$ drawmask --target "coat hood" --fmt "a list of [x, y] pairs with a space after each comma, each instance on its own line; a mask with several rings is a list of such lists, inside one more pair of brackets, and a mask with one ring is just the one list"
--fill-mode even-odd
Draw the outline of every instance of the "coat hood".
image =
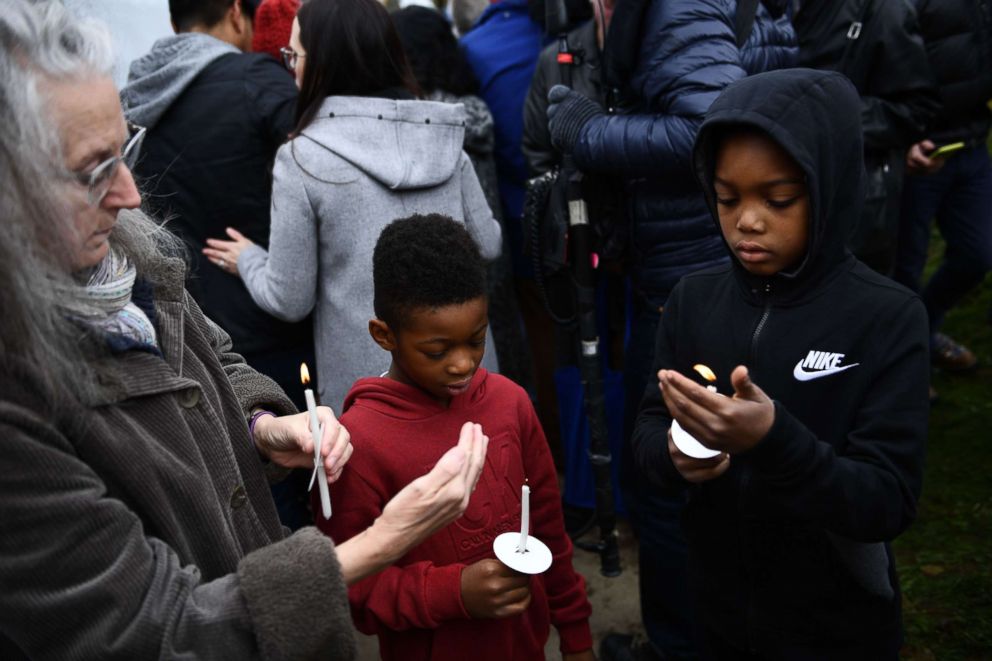
[[[463, 105], [415, 100], [411, 101], [366, 97], [335, 96], [326, 98], [312, 123], [302, 131], [301, 136], [326, 149], [393, 191], [433, 187], [451, 179], [459, 165], [465, 129], [466, 116]], [[307, 163], [306, 156], [296, 152], [302, 168], [319, 176], [321, 163]]]
[[448, 411], [471, 408], [485, 397], [488, 372], [480, 367], [473, 377], [467, 391], [452, 398], [449, 407], [445, 408], [420, 388], [402, 383], [386, 377], [370, 377], [357, 380], [345, 399], [342, 414], [356, 404], [370, 408], [383, 415], [404, 420], [422, 420]]
[[122, 104], [127, 118], [134, 123], [152, 129], [173, 103], [208, 65], [221, 56], [242, 51], [225, 42], [203, 33], [181, 33], [155, 41], [152, 51], [131, 63], [127, 84], [121, 91]]
[[[715, 223], [719, 225], [713, 182], [717, 143], [724, 128], [743, 125], [755, 127], [765, 132], [794, 159], [805, 173], [810, 197], [810, 222], [807, 254], [800, 266], [791, 272], [781, 272], [771, 278], [790, 289], [814, 282], [851, 256], [845, 245], [852, 223], [860, 216], [865, 184], [859, 95], [847, 78], [838, 73], [796, 68], [763, 73], [743, 79], [727, 87], [709, 109], [696, 139], [693, 157], [695, 173]], [[736, 272], [750, 283], [755, 279], [742, 267], [728, 246]]]

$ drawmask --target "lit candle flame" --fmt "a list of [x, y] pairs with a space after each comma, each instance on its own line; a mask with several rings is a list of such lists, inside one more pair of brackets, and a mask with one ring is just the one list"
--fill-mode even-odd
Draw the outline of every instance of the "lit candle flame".
[[693, 366], [693, 370], [694, 370], [707, 381], [711, 382], [715, 381], [717, 377], [714, 373], [708, 366], [701, 364], [697, 364]]
[[305, 362], [301, 363], [300, 370], [301, 382], [305, 385], [310, 383], [310, 377], [308, 369]]

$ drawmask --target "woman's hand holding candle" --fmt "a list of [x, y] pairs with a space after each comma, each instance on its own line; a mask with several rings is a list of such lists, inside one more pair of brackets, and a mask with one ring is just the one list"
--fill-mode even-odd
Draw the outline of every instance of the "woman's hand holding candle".
[[737, 366], [731, 376], [731, 383], [735, 391], [733, 397], [727, 397], [713, 392], [672, 370], [661, 370], [658, 374], [660, 388], [669, 411], [684, 429], [707, 447], [732, 454], [746, 451], [754, 447], [766, 436], [774, 421], [775, 414], [773, 402], [760, 388], [751, 381], [746, 366]]
[[[258, 419], [254, 429], [254, 438], [257, 449], [272, 461], [282, 466], [294, 468], [299, 467], [312, 469], [314, 462], [314, 445], [308, 413], [303, 412], [293, 415], [279, 417], [265, 416]], [[351, 457], [353, 450], [348, 432], [337, 420], [329, 407], [321, 406], [316, 409], [322, 431], [321, 454], [325, 471], [330, 483], [338, 479], [344, 466]]]

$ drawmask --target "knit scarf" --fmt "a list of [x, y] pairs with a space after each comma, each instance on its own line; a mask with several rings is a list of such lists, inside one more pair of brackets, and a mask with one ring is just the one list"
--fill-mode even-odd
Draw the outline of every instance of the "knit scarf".
[[69, 314], [104, 337], [124, 339], [126, 343], [141, 347], [158, 347], [154, 325], [144, 311], [131, 301], [132, 291], [136, 277], [136, 269], [124, 253], [113, 247], [108, 254], [91, 272], [83, 285], [74, 291], [72, 296], [66, 297], [70, 302], [66, 306]]

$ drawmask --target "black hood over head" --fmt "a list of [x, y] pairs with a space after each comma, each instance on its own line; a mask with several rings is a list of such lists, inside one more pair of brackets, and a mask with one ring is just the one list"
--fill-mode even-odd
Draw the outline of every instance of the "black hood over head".
[[[852, 258], [845, 246], [852, 224], [860, 215], [865, 188], [860, 103], [858, 93], [847, 78], [838, 73], [796, 68], [753, 75], [728, 86], [708, 110], [695, 142], [693, 158], [694, 168], [712, 217], [720, 229], [713, 182], [718, 138], [726, 128], [736, 126], [756, 127], [766, 133], [794, 159], [805, 173], [810, 199], [810, 222], [807, 255], [797, 269], [772, 276], [777, 289], [797, 293], [806, 289], [844, 261]], [[728, 246], [736, 273], [752, 286], [756, 279], [744, 269]]]

